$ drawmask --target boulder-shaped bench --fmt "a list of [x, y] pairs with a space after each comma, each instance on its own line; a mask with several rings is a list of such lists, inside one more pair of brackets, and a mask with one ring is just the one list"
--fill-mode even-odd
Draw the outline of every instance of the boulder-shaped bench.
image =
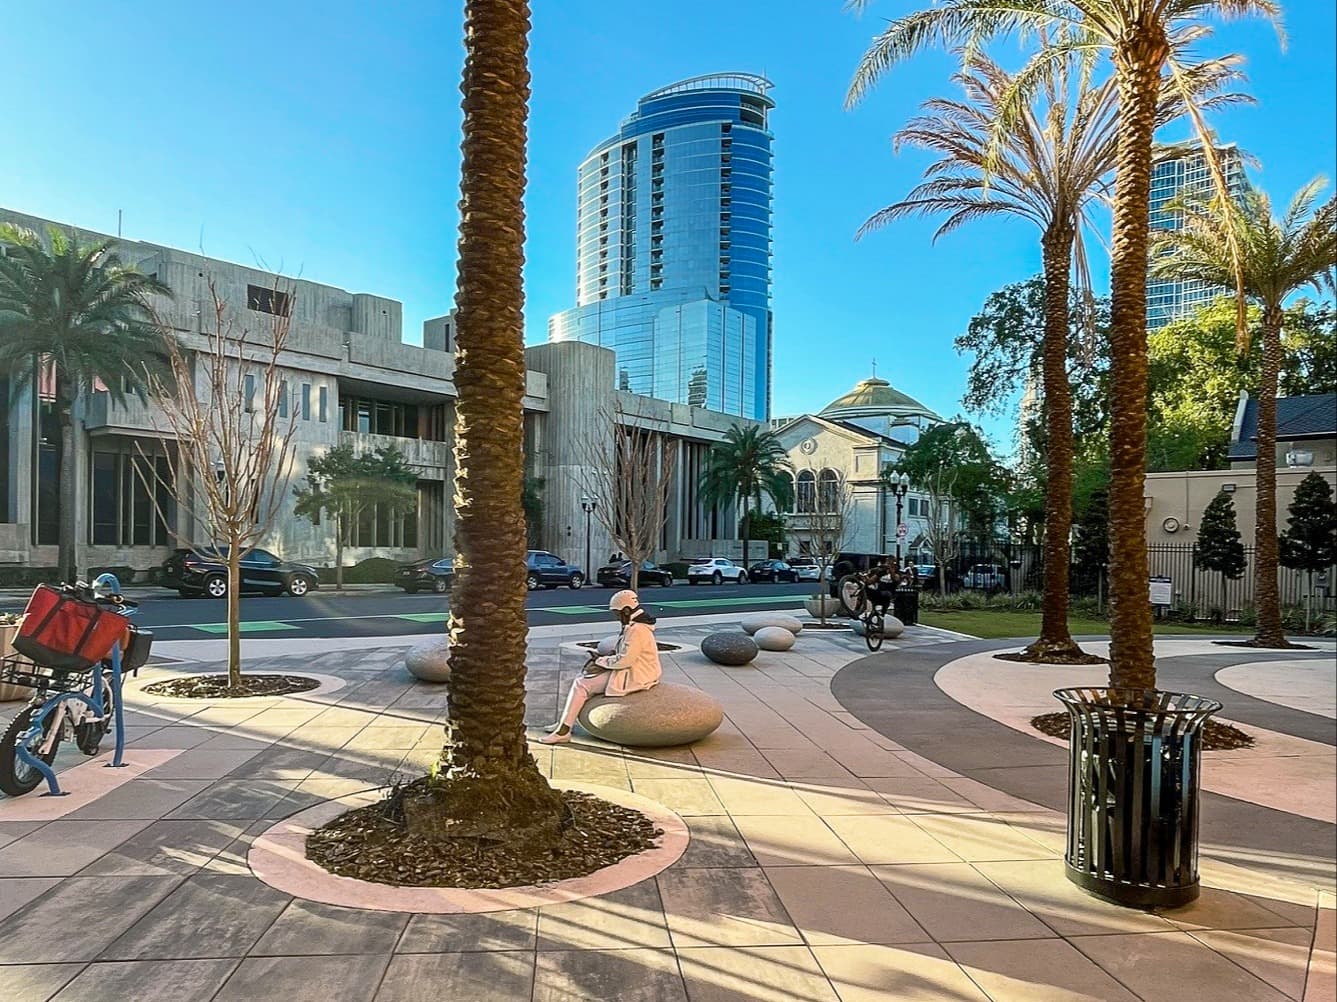
[[[904, 625], [898, 618], [888, 614], [884, 619], [881, 634], [884, 639], [898, 639], [904, 631]], [[866, 626], [864, 620], [853, 620], [850, 625], [854, 633], [859, 636], [864, 636], [866, 632]]]
[[762, 629], [775, 627], [782, 628], [795, 635], [799, 634], [802, 629], [802, 622], [793, 616], [777, 612], [759, 612], [742, 617], [740, 624], [743, 631], [749, 635], [754, 636]]
[[405, 665], [410, 674], [421, 680], [436, 683], [448, 683], [450, 676], [450, 667], [448, 661], [450, 648], [448, 635], [428, 638], [419, 642], [409, 649], [405, 657]]
[[756, 658], [759, 648], [752, 638], [741, 632], [722, 632], [709, 635], [703, 640], [700, 646], [701, 652], [711, 661], [722, 666], [745, 666]]
[[652, 688], [617, 697], [593, 696], [580, 711], [579, 722], [591, 735], [616, 744], [639, 747], [665, 747], [687, 744], [700, 740], [718, 728], [723, 719], [722, 707], [714, 698], [699, 689], [662, 682]]
[[758, 629], [752, 638], [761, 651], [788, 651], [795, 645], [795, 637], [794, 633], [783, 627], [769, 626]]

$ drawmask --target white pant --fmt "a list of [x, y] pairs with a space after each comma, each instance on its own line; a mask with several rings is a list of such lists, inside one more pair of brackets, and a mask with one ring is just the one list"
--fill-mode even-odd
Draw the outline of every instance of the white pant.
[[562, 718], [560, 723], [569, 728], [573, 726], [581, 709], [591, 696], [604, 693], [611, 677], [611, 671], [602, 671], [595, 675], [578, 677], [571, 686]]

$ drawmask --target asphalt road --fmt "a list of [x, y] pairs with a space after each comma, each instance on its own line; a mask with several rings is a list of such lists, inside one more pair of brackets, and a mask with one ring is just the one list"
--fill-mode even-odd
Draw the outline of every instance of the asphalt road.
[[[303, 598], [244, 596], [241, 603], [243, 636], [331, 638], [418, 634], [444, 626], [448, 596], [386, 592], [336, 594], [322, 589]], [[661, 620], [682, 616], [774, 609], [798, 609], [803, 598], [815, 591], [813, 583], [795, 584], [703, 585], [642, 588], [643, 603]], [[224, 600], [184, 599], [164, 590], [161, 596], [142, 598], [135, 623], [154, 630], [155, 640], [195, 640], [221, 636], [226, 633]], [[587, 586], [575, 591], [565, 588], [532, 592], [526, 599], [528, 625], [609, 621], [606, 603], [611, 589]], [[0, 611], [22, 608], [22, 600], [0, 603]]]

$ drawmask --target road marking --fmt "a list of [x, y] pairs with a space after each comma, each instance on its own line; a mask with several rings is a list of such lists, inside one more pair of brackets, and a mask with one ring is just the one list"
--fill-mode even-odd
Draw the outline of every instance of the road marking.
[[[300, 628], [284, 622], [272, 621], [244, 621], [239, 624], [241, 633], [294, 631]], [[228, 626], [225, 622], [221, 624], [206, 624], [194, 625], [189, 628], [212, 634], [225, 634], [228, 630]], [[156, 629], [166, 629], [166, 627], [159, 627]]]
[[392, 618], [418, 623], [434, 623], [445, 622], [447, 618], [448, 613], [441, 613], [432, 612], [428, 613], [419, 613], [397, 614]]
[[[781, 601], [782, 603], [791, 596], [751, 596], [730, 598], [695, 600], [674, 600], [646, 603], [651, 606], [656, 605], [678, 608], [701, 607], [714, 607], [751, 605]], [[802, 597], [796, 597], [792, 599], [795, 605], [802, 605]]]

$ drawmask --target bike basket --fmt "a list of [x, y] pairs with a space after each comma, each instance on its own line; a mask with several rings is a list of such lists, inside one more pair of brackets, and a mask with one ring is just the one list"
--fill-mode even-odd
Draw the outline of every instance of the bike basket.
[[12, 643], [13, 649], [38, 664], [61, 672], [84, 672], [109, 655], [114, 644], [125, 637], [127, 622], [121, 615], [46, 585], [38, 585], [28, 603], [17, 634]]
[[127, 639], [122, 651], [121, 668], [123, 672], [135, 672], [146, 663], [149, 657], [153, 636], [151, 631], [130, 626]]

